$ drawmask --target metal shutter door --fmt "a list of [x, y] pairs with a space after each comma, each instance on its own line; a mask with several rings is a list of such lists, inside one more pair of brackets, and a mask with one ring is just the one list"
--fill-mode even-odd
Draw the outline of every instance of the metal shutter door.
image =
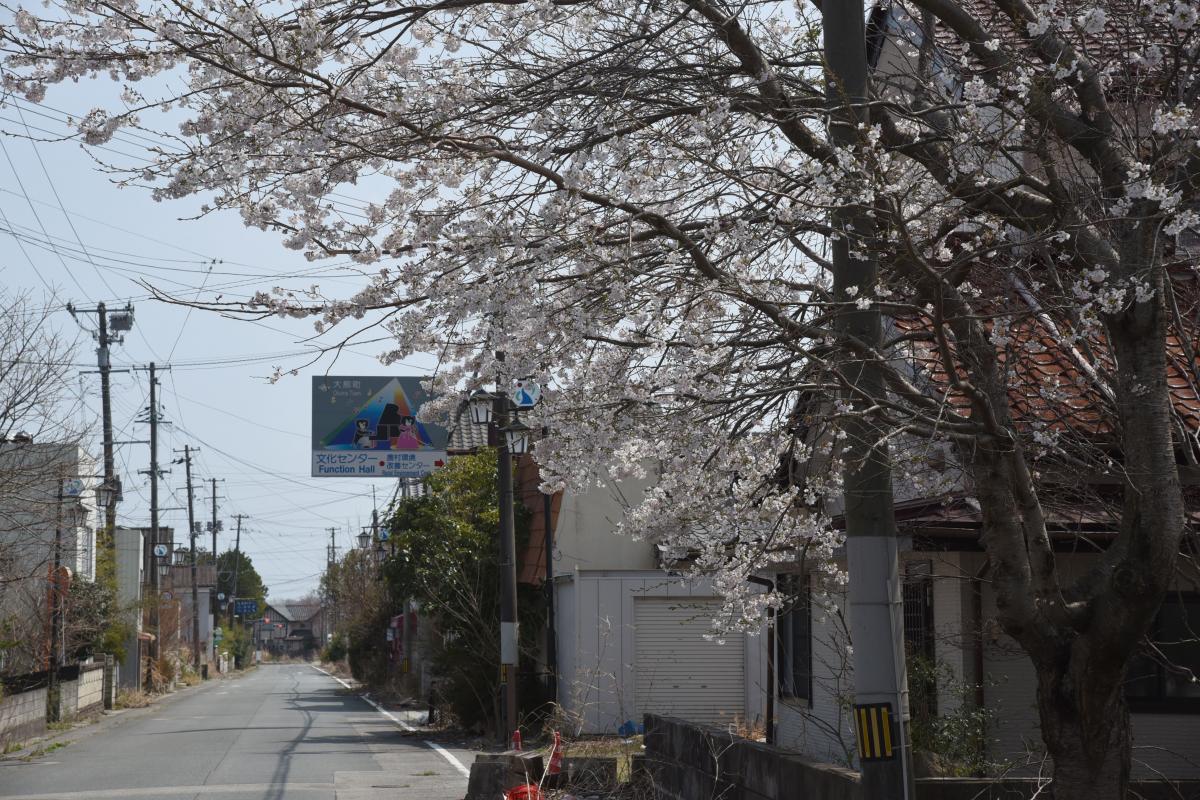
[[719, 601], [708, 599], [635, 598], [636, 653], [634, 667], [636, 674], [636, 704], [639, 714], [651, 713], [682, 718], [696, 723], [722, 725], [744, 717], [744, 634], [731, 634], [722, 644], [704, 638], [720, 608]]

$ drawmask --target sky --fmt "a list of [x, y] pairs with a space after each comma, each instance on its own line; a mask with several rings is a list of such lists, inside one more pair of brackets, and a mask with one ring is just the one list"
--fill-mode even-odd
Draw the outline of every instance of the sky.
[[[150, 299], [145, 282], [184, 300], [224, 293], [226, 299], [275, 286], [306, 287], [318, 282], [328, 294], [350, 295], [365, 279], [335, 265], [346, 261], [311, 262], [282, 246], [276, 234], [244, 228], [236, 212], [221, 212], [192, 221], [203, 198], [156, 203], [145, 189], [117, 187], [76, 140], [44, 141], [67, 134], [66, 114], [79, 118], [112, 94], [111, 87], [89, 82], [52, 89], [40, 105], [4, 97], [0, 118], [0, 292], [30, 294], [34, 303], [53, 306], [52, 326], [78, 339], [76, 387], [95, 416], [94, 455], [100, 457], [99, 377], [95, 372], [95, 313], [74, 319], [64, 304], [91, 309], [102, 300], [111, 308], [134, 305], [135, 327], [111, 350], [114, 439], [131, 442], [148, 439], [148, 425], [137, 423], [149, 403], [146, 371], [115, 371], [154, 363], [171, 368], [161, 373], [159, 399], [165, 425], [160, 426], [159, 465], [173, 470], [160, 483], [161, 525], [175, 527], [177, 543], [187, 531], [184, 467], [171, 462], [187, 444], [199, 448], [194, 461], [196, 519], [211, 520], [211, 478], [217, 478], [218, 516], [224, 523], [217, 550], [233, 547], [236, 514], [244, 514], [241, 543], [276, 600], [298, 598], [317, 589], [333, 527], [340, 553], [370, 520], [373, 492], [381, 510], [395, 491], [395, 481], [364, 478], [314, 478], [310, 476], [310, 375], [426, 375], [435, 361], [424, 357], [386, 368], [375, 358], [387, 343], [359, 344], [307, 367], [314, 332], [311, 321], [276, 318], [252, 323]], [[118, 508], [118, 525], [149, 526], [149, 499], [148, 444], [132, 443], [116, 447], [116, 460], [125, 498]], [[146, 141], [138, 133], [120, 135], [95, 155], [134, 165]], [[300, 371], [273, 384], [268, 379], [276, 367]], [[347, 209], [364, 199], [346, 196]]]

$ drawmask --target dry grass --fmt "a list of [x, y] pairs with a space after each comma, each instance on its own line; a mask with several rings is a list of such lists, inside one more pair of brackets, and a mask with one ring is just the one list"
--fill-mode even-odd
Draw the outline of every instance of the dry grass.
[[143, 708], [151, 705], [154, 701], [154, 696], [139, 689], [121, 689], [118, 693], [115, 705], [119, 709], [134, 708]]

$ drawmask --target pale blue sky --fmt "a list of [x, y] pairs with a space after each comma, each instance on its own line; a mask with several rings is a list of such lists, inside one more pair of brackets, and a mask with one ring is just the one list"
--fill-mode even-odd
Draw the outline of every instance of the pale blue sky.
[[[197, 212], [198, 199], [156, 203], [145, 190], [117, 188], [75, 140], [35, 144], [18, 136], [28, 124], [38, 138], [67, 133], [62, 111], [79, 117], [110, 95], [111, 88], [91, 82], [52, 89], [42, 105], [9, 102], [0, 107], [0, 281], [10, 293], [29, 290], [39, 302], [92, 306], [103, 299], [111, 307], [134, 301], [136, 327], [112, 353], [113, 367], [173, 364], [162, 376], [160, 395], [165, 417], [174, 423], [161, 429], [160, 460], [174, 471], [160, 484], [161, 506], [185, 507], [183, 465], [169, 465], [173, 451], [189, 443], [200, 448], [195, 464], [197, 518], [211, 518], [209, 478], [218, 477], [219, 515], [226, 523], [218, 549], [232, 547], [233, 513], [248, 514], [241, 543], [277, 600], [316, 590], [332, 525], [342, 550], [370, 519], [372, 480], [309, 477], [309, 374], [427, 374], [434, 361], [423, 357], [408, 365], [384, 368], [375, 357], [382, 345], [363, 345], [342, 353], [334, 366], [329, 358], [273, 385], [266, 380], [275, 367], [298, 368], [309, 359], [296, 356], [313, 332], [311, 322], [277, 318], [257, 325], [149, 300], [140, 279], [187, 298], [219, 286], [228, 298], [279, 285], [306, 287], [317, 282], [330, 293], [349, 294], [362, 280], [340, 270], [313, 276], [322, 266], [280, 246], [277, 235], [244, 228], [235, 213], [221, 213], [196, 221], [179, 221]], [[148, 477], [136, 473], [148, 466], [148, 446], [133, 444], [117, 447], [117, 460], [126, 490], [119, 509], [120, 524], [148, 525]], [[113, 417], [117, 440], [147, 439], [148, 427], [133, 421], [148, 404], [148, 381], [144, 371], [113, 374]], [[120, 135], [97, 155], [132, 164], [142, 142], [134, 135]], [[81, 373], [76, 384], [99, 419], [99, 376]], [[88, 334], [80, 334], [77, 373], [95, 366], [95, 345]], [[186, 531], [186, 511], [164, 511], [161, 524], [175, 526], [177, 542]], [[63, 332], [81, 331], [66, 310], [56, 310], [52, 321]], [[394, 481], [374, 482], [381, 508], [394, 491]]]

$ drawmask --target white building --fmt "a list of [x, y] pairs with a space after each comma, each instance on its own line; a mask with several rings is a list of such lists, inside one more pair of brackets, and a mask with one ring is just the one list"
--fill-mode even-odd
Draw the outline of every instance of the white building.
[[678, 717], [699, 723], [745, 730], [763, 723], [767, 690], [766, 659], [758, 637], [741, 634], [713, 637], [713, 621], [720, 616], [721, 599], [707, 580], [691, 581], [660, 568], [654, 544], [614, 533], [626, 502], [636, 502], [644, 488], [626, 483], [612, 489], [595, 489], [583, 495], [565, 495], [560, 501], [555, 528], [553, 568], [559, 667], [558, 701], [580, 733], [612, 733], [627, 725], [639, 726], [646, 712]]

